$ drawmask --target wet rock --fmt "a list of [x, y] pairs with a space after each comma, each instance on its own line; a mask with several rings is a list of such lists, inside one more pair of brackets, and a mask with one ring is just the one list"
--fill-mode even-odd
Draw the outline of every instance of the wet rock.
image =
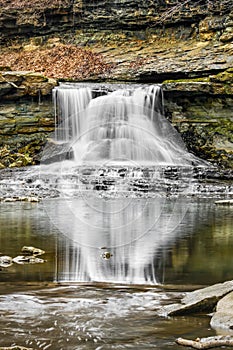
[[222, 298], [217, 304], [216, 311], [211, 319], [210, 326], [219, 332], [229, 330], [232, 334], [233, 332], [233, 291]]
[[4, 82], [0, 82], [0, 96], [3, 96], [7, 94], [11, 91], [12, 91], [12, 85], [10, 83]]
[[0, 198], [0, 201], [7, 202], [28, 202], [35, 203], [33, 202], [38, 203], [40, 200], [40, 198], [36, 197], [24, 197], [26, 196], [20, 197], [14, 196], [12, 197]]
[[15, 263], [20, 264], [34, 264], [42, 263], [46, 262], [42, 259], [38, 258], [34, 256], [30, 256], [20, 255], [16, 257], [11, 260]]
[[49, 138], [43, 150], [43, 154], [41, 158], [41, 163], [44, 164], [49, 164], [55, 162], [62, 161], [68, 159], [73, 159], [74, 157], [73, 151], [69, 143], [65, 142], [57, 142], [54, 140]]
[[45, 254], [45, 251], [41, 249], [33, 247], [34, 246], [23, 246], [21, 250], [21, 252], [25, 255], [30, 255], [28, 256], [32, 255], [36, 256]]
[[233, 27], [227, 27], [220, 37], [220, 40], [225, 43], [227, 42], [231, 42], [233, 39]]
[[207, 16], [204, 20], [200, 21], [199, 26], [199, 36], [201, 40], [211, 40], [214, 38], [216, 38], [217, 34], [218, 33], [224, 29], [224, 23], [221, 17], [222, 16]]
[[233, 290], [233, 281], [226, 281], [228, 282], [221, 283], [191, 292], [187, 293], [181, 300], [180, 303], [165, 306], [162, 310], [162, 314], [166, 316], [171, 316], [189, 314], [205, 311], [206, 312], [212, 312], [218, 301]]
[[56, 80], [47, 78], [40, 73], [28, 71], [4, 71], [0, 73], [0, 95], [4, 96], [5, 99], [11, 98], [18, 99], [24, 96], [35, 96], [44, 95], [42, 96], [51, 95], [52, 90], [57, 84]]
[[6, 202], [16, 202], [17, 200], [17, 198], [11, 197], [6, 197], [8, 198], [4, 198], [3, 201]]
[[28, 197], [27, 196], [26, 201], [33, 203], [37, 203], [41, 200], [37, 197]]
[[11, 266], [13, 262], [12, 258], [9, 256], [0, 256], [0, 267], [2, 267], [6, 268]]
[[48, 137], [54, 129], [54, 119], [52, 103], [51, 101], [44, 101], [40, 103], [32, 101], [23, 100], [16, 103], [8, 102], [4, 104], [1, 100], [0, 107], [0, 160], [2, 165], [6, 167], [16, 167], [37, 164], [39, 161]]
[[227, 200], [221, 200], [215, 201], [215, 204], [220, 205], [233, 205], [233, 199], [227, 199], [229, 200], [225, 199]]

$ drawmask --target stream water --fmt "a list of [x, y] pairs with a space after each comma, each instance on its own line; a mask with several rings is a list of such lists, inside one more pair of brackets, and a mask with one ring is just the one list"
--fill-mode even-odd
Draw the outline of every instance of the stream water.
[[23, 264], [18, 260], [0, 270], [0, 346], [20, 345], [35, 349], [68, 350], [146, 349], [155, 348], [160, 350], [179, 349], [174, 340], [180, 336], [194, 338], [216, 334], [209, 326], [210, 317], [205, 315], [165, 318], [161, 311], [163, 305], [175, 302], [181, 297], [183, 292], [215, 283], [233, 279], [233, 238], [232, 231], [233, 207], [215, 204], [216, 199], [232, 198], [232, 183], [227, 180], [230, 173], [219, 174], [205, 162], [188, 153], [179, 135], [163, 115], [163, 100], [161, 87], [155, 86], [118, 88], [109, 86], [103, 90], [99, 87], [91, 90], [86, 87], [67, 84], [54, 89], [56, 117], [61, 123], [56, 130], [54, 139], [45, 147], [42, 166], [16, 170], [8, 169], [1, 171], [0, 186], [0, 256], [19, 257], [23, 246], [33, 246], [44, 250], [43, 262]]
[[[165, 318], [160, 315], [161, 306], [176, 301], [184, 291], [233, 278], [232, 264], [233, 260], [232, 254], [233, 244], [232, 226], [233, 212], [232, 207], [215, 205], [215, 198], [189, 199], [133, 198], [115, 199], [89, 198], [70, 198], [65, 200], [67, 207], [76, 212], [76, 221], [67, 221], [67, 209], [62, 198], [50, 199], [37, 203], [16, 202], [0, 204], [0, 244], [2, 254], [12, 256], [18, 255], [22, 246], [33, 245], [46, 251], [44, 257], [46, 262], [42, 264], [15, 264], [0, 271], [0, 291], [1, 333], [0, 346], [16, 344], [37, 349], [146, 349], [155, 348], [162, 349], [179, 348], [174, 341], [179, 336], [190, 337], [214, 335], [214, 331], [209, 328], [209, 317], [205, 315], [186, 317]], [[172, 227], [167, 224], [168, 220], [175, 213], [179, 218]], [[109, 260], [103, 258], [102, 252], [109, 251], [112, 255]], [[120, 244], [116, 244], [114, 238], [117, 233], [121, 236]], [[129, 227], [127, 223], [130, 216], [135, 224]]]

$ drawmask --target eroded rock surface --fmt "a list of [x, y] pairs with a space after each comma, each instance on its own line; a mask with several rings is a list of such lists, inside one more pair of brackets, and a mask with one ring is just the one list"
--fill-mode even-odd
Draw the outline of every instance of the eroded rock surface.
[[167, 316], [172, 316], [179, 315], [190, 314], [198, 312], [212, 312], [217, 302], [227, 294], [233, 291], [233, 281], [225, 281], [227, 282], [217, 284], [201, 289], [196, 290], [192, 292], [186, 293], [186, 295], [182, 298], [180, 303], [170, 305], [163, 307], [162, 313]]
[[215, 329], [220, 333], [224, 332], [229, 331], [233, 334], [233, 291], [222, 298], [217, 304], [216, 311], [213, 316], [210, 323], [211, 327]]

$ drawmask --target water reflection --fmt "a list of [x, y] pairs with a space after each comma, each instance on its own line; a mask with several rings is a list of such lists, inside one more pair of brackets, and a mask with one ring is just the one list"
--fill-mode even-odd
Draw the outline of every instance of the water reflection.
[[[117, 349], [122, 348], [143, 350], [153, 348], [163, 350], [180, 348], [175, 342], [175, 338], [181, 336], [193, 339], [213, 335], [214, 331], [210, 329], [208, 316], [188, 317], [166, 319], [159, 316], [161, 305], [177, 301], [181, 292], [170, 291], [151, 284], [159, 282], [178, 284], [208, 284], [233, 279], [232, 264], [233, 235], [232, 231], [233, 207], [217, 207], [213, 201], [203, 200], [190, 201], [186, 199], [175, 200], [158, 197], [150, 200], [138, 199], [107, 200], [94, 198], [83, 198], [68, 200], [50, 200], [45, 203], [0, 203], [0, 253], [15, 256], [23, 245], [34, 245], [46, 251], [45, 258], [47, 263], [22, 266], [15, 264], [0, 271], [0, 294], [1, 332], [0, 347], [17, 345], [45, 350], [81, 349], [86, 350]], [[25, 285], [25, 281], [67, 281], [59, 287], [47, 283], [47, 288], [42, 289], [40, 283]], [[70, 281], [109, 281], [115, 284], [97, 283], [82, 285]], [[102, 259], [103, 252], [111, 254], [110, 259]], [[146, 283], [147, 285], [131, 285], [127, 283]]]
[[[200, 283], [205, 284], [209, 284], [232, 279], [233, 275], [230, 268], [233, 262], [232, 250], [233, 246], [233, 207], [223, 207], [217, 206], [208, 200], [193, 202], [189, 209], [189, 214], [182, 223], [183, 229], [187, 233], [180, 239], [176, 240], [172, 246], [164, 252], [159, 254], [158, 259], [162, 254], [166, 254], [165, 263], [166, 274], [164, 281], [168, 283], [174, 279], [178, 283], [184, 283], [187, 279], [192, 283], [196, 284]], [[163, 275], [162, 269], [160, 269], [160, 274], [157, 270], [159, 276]], [[194, 219], [192, 223], [190, 220], [190, 216]]]
[[[158, 283], [190, 283], [205, 284], [232, 278], [232, 272], [229, 267], [232, 260], [231, 250], [233, 246], [232, 225], [233, 213], [231, 208], [216, 207], [214, 203], [207, 200], [194, 202], [184, 198], [174, 199], [165, 198], [108, 200], [93, 197], [91, 198], [59, 200], [54, 207], [54, 201], [47, 201], [46, 210], [55, 225], [68, 239], [58, 244], [58, 262], [55, 279], [59, 281], [92, 281], [153, 284]], [[108, 259], [103, 259], [103, 255], [106, 251], [112, 256]]]
[[62, 200], [58, 200], [55, 207], [53, 201], [46, 201], [46, 210], [49, 216], [59, 230], [69, 238], [63, 251], [62, 267], [60, 263], [57, 273], [58, 281], [89, 281], [125, 283], [150, 283], [155, 284], [157, 281], [154, 260], [159, 250], [182, 233], [177, 229], [187, 210], [187, 206], [178, 201], [159, 197], [153, 200], [143, 199], [112, 199], [106, 200], [93, 197]]
[[15, 281], [44, 281], [53, 280], [55, 265], [55, 257], [54, 252], [57, 240], [56, 231], [54, 231], [50, 222], [46, 214], [42, 203], [11, 202], [13, 203], [0, 203], [0, 251], [1, 255], [7, 255], [13, 257], [20, 255], [21, 248], [24, 246], [34, 246], [42, 249], [46, 251], [45, 257], [46, 261], [44, 264], [22, 265], [14, 264], [7, 269], [3, 268], [0, 272], [0, 281], [14, 282]]
[[[44, 264], [26, 265], [20, 266], [15, 264], [0, 271], [0, 281], [94, 281], [103, 282], [157, 284], [155, 283], [209, 284], [233, 278], [231, 266], [233, 262], [232, 252], [233, 246], [233, 237], [232, 233], [233, 213], [232, 207], [219, 207], [214, 204], [214, 200], [206, 200], [170, 199], [158, 197], [151, 199], [114, 199], [88, 198], [48, 200], [42, 203], [0, 203], [0, 251], [2, 255], [16, 256], [24, 245], [33, 245], [46, 251]], [[105, 253], [109, 253], [109, 258], [103, 258]]]

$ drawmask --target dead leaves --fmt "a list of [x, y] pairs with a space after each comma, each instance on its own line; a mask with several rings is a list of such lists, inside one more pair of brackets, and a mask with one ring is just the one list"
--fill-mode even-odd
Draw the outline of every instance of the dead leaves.
[[110, 71], [112, 67], [112, 65], [106, 63], [101, 55], [93, 52], [90, 50], [85, 49], [72, 45], [64, 45], [60, 44], [52, 48], [41, 48], [31, 51], [12, 52], [4, 53], [0, 58], [0, 66], [9, 66], [13, 70], [28, 71], [41, 72], [48, 77], [59, 79], [71, 79], [78, 80], [89, 79], [95, 76], [102, 77]]

